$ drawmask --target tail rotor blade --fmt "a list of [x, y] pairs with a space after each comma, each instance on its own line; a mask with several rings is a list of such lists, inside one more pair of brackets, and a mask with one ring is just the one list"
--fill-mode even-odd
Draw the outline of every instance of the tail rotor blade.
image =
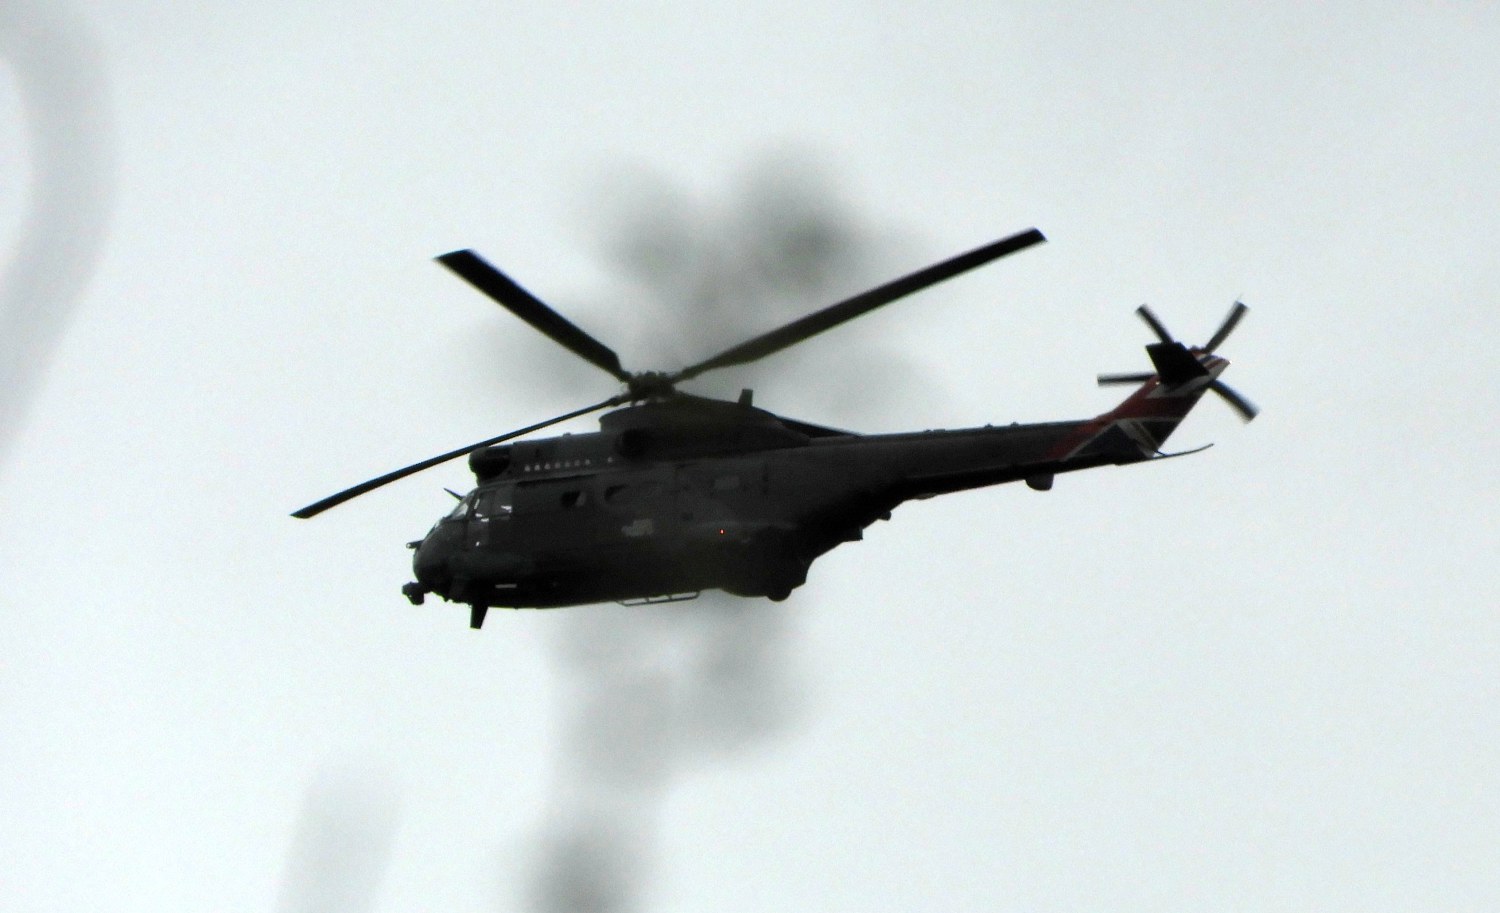
[[1259, 410], [1256, 406], [1226, 384], [1219, 380], [1215, 380], [1209, 385], [1225, 402], [1239, 414], [1243, 421], [1248, 422], [1255, 418]]
[[310, 518], [344, 502], [392, 482], [464, 455], [478, 449], [512, 439], [569, 419], [581, 416], [600, 409], [623, 403], [625, 398], [617, 396], [596, 404], [579, 409], [514, 431], [454, 450], [364, 482], [293, 512], [291, 516], [301, 519]]
[[1137, 309], [1137, 313], [1140, 317], [1153, 331], [1157, 335], [1161, 342], [1170, 344], [1175, 341], [1164, 325], [1149, 307], [1144, 304]]
[[444, 254], [435, 259], [474, 287], [559, 344], [622, 381], [629, 381], [630, 375], [622, 367], [616, 353], [559, 314], [471, 250], [465, 249]]
[[1158, 376], [1151, 372], [1137, 372], [1132, 373], [1102, 374], [1098, 375], [1098, 385], [1102, 386], [1117, 385], [1133, 385], [1143, 383]]
[[1235, 328], [1248, 309], [1246, 305], [1236, 300], [1221, 326], [1204, 346], [1202, 350], [1208, 353], [1214, 353]]

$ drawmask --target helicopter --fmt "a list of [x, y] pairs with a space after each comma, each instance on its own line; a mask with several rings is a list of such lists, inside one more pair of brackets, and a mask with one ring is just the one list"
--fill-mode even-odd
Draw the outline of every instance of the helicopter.
[[[1249, 309], [1238, 300], [1206, 344], [1190, 347], [1175, 339], [1147, 304], [1136, 310], [1158, 340], [1145, 346], [1153, 370], [1098, 376], [1099, 384], [1136, 387], [1117, 407], [1090, 419], [901, 433], [861, 434], [788, 418], [755, 406], [749, 389], [732, 402], [680, 392], [676, 385], [710, 371], [753, 362], [918, 291], [1047, 240], [1033, 227], [879, 285], [675, 371], [626, 371], [614, 351], [569, 321], [472, 250], [457, 250], [434, 259], [542, 334], [616, 379], [625, 389], [601, 401], [398, 469], [299, 509], [291, 515], [303, 520], [396, 480], [465, 455], [477, 482], [429, 532], [411, 543], [414, 577], [401, 591], [416, 606], [430, 594], [470, 607], [470, 627], [480, 629], [490, 608], [550, 608], [614, 601], [628, 606], [685, 600], [711, 589], [780, 601], [805, 582], [811, 563], [840, 544], [861, 540], [865, 529], [906, 501], [1016, 481], [1046, 492], [1060, 473], [1188, 455], [1161, 451], [1171, 433], [1208, 391], [1217, 394], [1248, 423], [1259, 410], [1219, 378], [1230, 363], [1216, 353]], [[526, 435], [603, 409], [597, 432], [527, 439]]]

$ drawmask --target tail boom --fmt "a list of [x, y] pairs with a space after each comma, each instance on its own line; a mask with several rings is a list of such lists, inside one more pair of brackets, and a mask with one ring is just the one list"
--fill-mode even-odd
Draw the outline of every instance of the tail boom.
[[1211, 355], [1200, 355], [1194, 361], [1201, 366], [1202, 372], [1176, 383], [1169, 383], [1159, 375], [1149, 377], [1114, 409], [1080, 424], [1075, 433], [1060, 442], [1053, 456], [1063, 462], [1093, 457], [1135, 455], [1136, 459], [1149, 459], [1159, 454], [1163, 445], [1228, 365], [1227, 360]]

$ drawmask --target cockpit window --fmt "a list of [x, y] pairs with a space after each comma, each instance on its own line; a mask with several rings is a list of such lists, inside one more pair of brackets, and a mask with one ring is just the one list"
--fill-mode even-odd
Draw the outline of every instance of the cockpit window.
[[452, 511], [447, 518], [456, 520], [464, 518], [467, 514], [473, 502], [474, 496], [471, 492], [471, 494], [461, 499]]
[[475, 507], [475, 517], [481, 519], [507, 519], [512, 515], [514, 507], [514, 485], [505, 485], [500, 487], [486, 490], [479, 492]]

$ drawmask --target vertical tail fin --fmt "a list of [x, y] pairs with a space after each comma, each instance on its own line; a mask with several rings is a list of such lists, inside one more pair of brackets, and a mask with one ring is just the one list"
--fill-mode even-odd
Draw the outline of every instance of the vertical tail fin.
[[1124, 435], [1139, 448], [1141, 455], [1147, 457], [1157, 454], [1168, 439], [1209, 388], [1210, 378], [1206, 371], [1202, 377], [1176, 384], [1168, 383], [1160, 376], [1152, 376], [1113, 409], [1097, 418]]

